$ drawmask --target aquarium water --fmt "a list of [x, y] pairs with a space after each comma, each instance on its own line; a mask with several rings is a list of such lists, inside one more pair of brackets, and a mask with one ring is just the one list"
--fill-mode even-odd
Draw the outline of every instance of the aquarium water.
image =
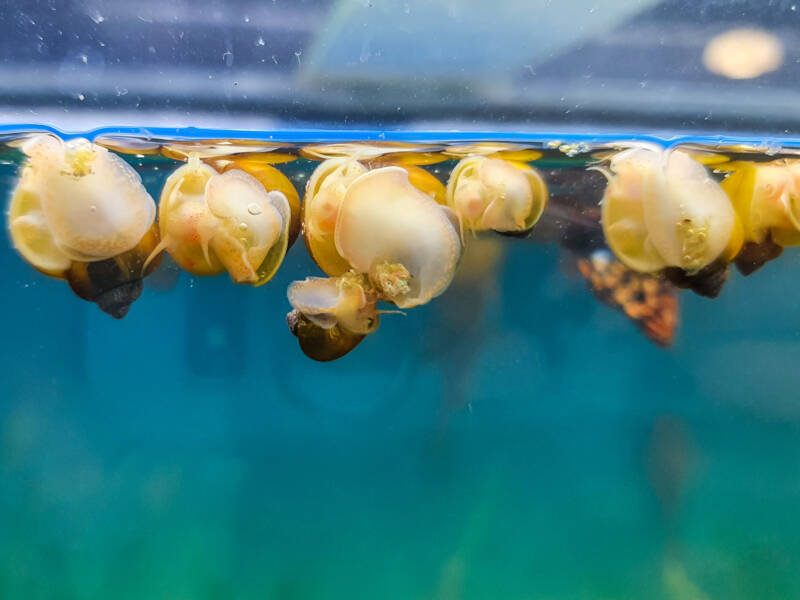
[[[476, 251], [462, 262], [448, 291], [421, 306], [381, 315], [379, 328], [341, 359], [321, 363], [305, 356], [286, 324], [289, 283], [323, 274], [299, 238], [272, 279], [262, 286], [236, 285], [226, 273], [211, 278], [192, 275], [165, 255], [124, 318], [114, 319], [75, 295], [64, 281], [37, 272], [13, 248], [7, 225], [2, 228], [0, 370], [0, 598], [12, 600], [84, 599], [89, 600], [479, 600], [786, 600], [800, 597], [800, 404], [800, 253], [790, 247], [746, 278], [733, 268], [716, 299], [668, 286], [677, 303], [669, 339], [649, 340], [638, 321], [610, 302], [598, 301], [581, 267], [606, 248], [598, 217], [607, 177], [592, 168], [630, 146], [692, 149], [717, 181], [725, 177], [713, 156], [758, 163], [795, 159], [797, 142], [751, 138], [691, 138], [378, 131], [248, 131], [106, 129], [76, 135], [48, 130], [66, 139], [84, 137], [120, 150], [157, 203], [166, 180], [187, 158], [162, 152], [172, 143], [271, 143], [295, 160], [274, 164], [302, 195], [317, 163], [301, 153], [307, 144], [400, 142], [434, 145], [437, 153], [457, 144], [503, 142], [539, 152], [532, 164], [549, 187], [549, 204], [529, 235], [462, 232], [464, 244]], [[20, 138], [48, 131], [37, 126], [4, 127], [0, 167], [0, 196], [8, 203], [21, 172]], [[421, 166], [445, 184], [457, 157]]]

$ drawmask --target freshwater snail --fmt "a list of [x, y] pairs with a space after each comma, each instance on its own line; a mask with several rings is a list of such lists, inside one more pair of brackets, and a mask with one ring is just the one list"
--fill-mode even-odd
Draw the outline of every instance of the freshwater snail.
[[[289, 324], [305, 352], [311, 357], [332, 355], [324, 345], [336, 343], [342, 348], [340, 337], [330, 339], [306, 323], [331, 331], [336, 327], [350, 335], [351, 350], [361, 339], [351, 334], [363, 336], [374, 330], [378, 323], [376, 305], [378, 301], [390, 302], [400, 308], [409, 308], [425, 303], [442, 293], [451, 282], [461, 253], [461, 244], [452, 213], [412, 184], [407, 169], [400, 166], [389, 166], [368, 170], [358, 162], [347, 159], [330, 159], [318, 167], [318, 173], [327, 175], [328, 187], [318, 186], [313, 177], [308, 186], [314, 200], [305, 209], [313, 213], [305, 230], [306, 236], [321, 233], [316, 242], [326, 246], [327, 268], [339, 270], [338, 276], [332, 279], [314, 278], [292, 284], [289, 289], [289, 300], [298, 315], [290, 315]], [[313, 354], [306, 349], [313, 345], [315, 349]]]
[[546, 206], [548, 193], [543, 179], [534, 168], [523, 162], [479, 155], [462, 159], [452, 171], [447, 187], [447, 203], [458, 215], [464, 228], [475, 231], [523, 232], [532, 228], [541, 216]]
[[641, 145], [618, 153], [610, 160], [609, 169], [594, 167], [605, 175], [608, 182], [602, 201], [602, 226], [607, 242], [620, 261], [633, 270], [645, 273], [664, 271], [671, 280], [681, 287], [690, 287], [702, 295], [717, 296], [725, 279], [728, 264], [740, 250], [743, 238], [741, 225], [728, 196], [703, 165], [693, 159], [689, 153], [680, 149], [663, 150]]
[[155, 203], [145, 189], [137, 172], [122, 159], [100, 146], [81, 138], [64, 141], [49, 135], [40, 135], [27, 140], [22, 146], [26, 160], [9, 206], [8, 223], [13, 244], [27, 262], [46, 275], [66, 280], [80, 297], [94, 302], [116, 319], [123, 317], [141, 292], [141, 278], [156, 265], [143, 272], [144, 259], [157, 244], [158, 236], [153, 225], [156, 211]]
[[202, 162], [197, 155], [192, 155], [186, 163], [169, 176], [162, 191], [159, 206], [159, 222], [161, 241], [153, 256], [165, 249], [182, 268], [195, 275], [210, 276], [227, 271], [234, 282], [259, 286], [271, 279], [280, 266], [288, 247], [292, 210], [286, 194], [276, 188], [286, 184], [274, 185], [269, 178], [286, 179], [274, 168], [261, 180], [239, 168], [234, 162], [219, 171], [210, 165]]

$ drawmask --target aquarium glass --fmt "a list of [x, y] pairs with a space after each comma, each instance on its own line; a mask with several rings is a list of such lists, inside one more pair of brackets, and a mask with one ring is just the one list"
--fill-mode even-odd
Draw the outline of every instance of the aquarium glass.
[[7, 0], [0, 7], [0, 193], [3, 199], [0, 365], [0, 598], [12, 600], [514, 599], [781, 600], [800, 597], [800, 371], [794, 366], [800, 349], [800, 70], [800, 16], [792, 1], [550, 0], [311, 0], [231, 1]]

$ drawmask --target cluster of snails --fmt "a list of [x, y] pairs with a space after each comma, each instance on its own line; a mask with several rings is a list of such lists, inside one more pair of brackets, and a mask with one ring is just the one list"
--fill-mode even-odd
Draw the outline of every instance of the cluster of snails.
[[447, 186], [419, 165], [446, 159], [432, 153], [403, 151], [390, 146], [332, 145], [306, 149], [309, 155], [321, 161], [308, 182], [302, 210], [299, 195], [287, 177], [268, 162], [282, 155], [223, 154], [212, 146], [188, 145], [173, 151], [186, 162], [167, 177], [157, 208], [135, 169], [103, 146], [81, 139], [64, 141], [48, 134], [27, 139], [20, 147], [27, 157], [11, 199], [7, 221], [14, 246], [31, 265], [46, 275], [66, 280], [80, 297], [92, 301], [116, 319], [124, 316], [142, 291], [142, 279], [157, 266], [163, 250], [183, 269], [201, 277], [227, 272], [235, 283], [259, 286], [273, 278], [289, 248], [301, 232], [309, 252], [327, 277], [311, 277], [291, 284], [287, 293], [292, 309], [286, 320], [305, 354], [320, 361], [342, 357], [378, 327], [381, 302], [402, 310], [422, 305], [445, 291], [454, 276], [467, 231], [523, 232], [533, 227], [546, 206], [547, 190], [541, 176], [525, 162], [526, 153], [494, 145], [466, 146]]
[[[540, 175], [511, 150], [485, 145], [462, 148], [465, 155], [452, 171], [447, 187], [419, 165], [441, 159], [429, 153], [386, 153], [379, 147], [345, 144], [306, 150], [322, 160], [309, 180], [304, 201], [303, 234], [311, 256], [328, 277], [312, 277], [291, 284], [288, 294], [293, 310], [286, 319], [305, 353], [318, 360], [329, 360], [345, 354], [379, 326], [378, 302], [386, 302], [402, 310], [426, 303], [446, 290], [453, 277], [465, 242], [464, 231], [522, 232], [531, 229], [544, 210], [548, 192]], [[458, 157], [459, 148], [452, 148], [451, 154]]]
[[[157, 267], [163, 250], [183, 269], [199, 277], [228, 273], [235, 283], [260, 286], [274, 277], [288, 249], [301, 233], [310, 255], [324, 274], [290, 284], [288, 326], [307, 355], [322, 362], [343, 356], [378, 327], [380, 315], [425, 304], [448, 288], [471, 232], [492, 231], [519, 235], [532, 229], [545, 210], [549, 193], [541, 174], [529, 164], [541, 154], [512, 144], [486, 143], [432, 149], [414, 145], [352, 143], [305, 146], [300, 154], [319, 162], [307, 184], [302, 204], [293, 183], [272, 164], [294, 159], [293, 155], [213, 144], [176, 143], [160, 151], [184, 162], [166, 179], [157, 208], [136, 171], [113, 151], [82, 138], [65, 141], [48, 134], [27, 138], [20, 146], [26, 157], [9, 207], [8, 220], [12, 243], [27, 262], [46, 275], [66, 280], [78, 296], [93, 302], [116, 319], [124, 316], [142, 291], [142, 279]], [[746, 275], [781, 253], [784, 247], [800, 245], [800, 160], [780, 159], [767, 162], [731, 161], [725, 156], [638, 144], [612, 153], [589, 167], [606, 175], [600, 222], [608, 246], [625, 266], [638, 273], [660, 274], [676, 285], [712, 297], [720, 292], [732, 262]], [[421, 166], [457, 158], [446, 184]]]
[[[723, 155], [711, 155], [686, 149], [664, 149], [643, 145], [614, 153], [606, 166], [591, 167], [605, 174], [608, 182], [602, 201], [602, 226], [606, 241], [619, 260], [634, 271], [645, 273], [661, 273], [678, 287], [689, 288], [704, 296], [717, 297], [726, 280], [730, 263], [734, 263], [743, 275], [748, 275], [782, 253], [784, 247], [800, 245], [800, 160], [780, 159], [768, 162], [730, 161]], [[713, 177], [709, 167], [718, 173]]]

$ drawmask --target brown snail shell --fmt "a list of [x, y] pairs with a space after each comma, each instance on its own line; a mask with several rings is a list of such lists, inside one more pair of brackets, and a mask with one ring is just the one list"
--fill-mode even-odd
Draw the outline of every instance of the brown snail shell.
[[326, 329], [314, 323], [298, 310], [294, 309], [286, 315], [287, 323], [291, 332], [298, 340], [299, 345], [304, 354], [314, 360], [321, 362], [327, 362], [335, 360], [345, 355], [355, 348], [366, 336], [366, 334], [357, 334], [341, 327], [337, 324], [330, 328]]
[[160, 256], [148, 264], [143, 271], [144, 262], [158, 244], [158, 227], [154, 224], [137, 245], [129, 251], [108, 259], [92, 262], [83, 262], [73, 261], [69, 269], [63, 274], [75, 294], [85, 300], [96, 303], [102, 311], [117, 319], [121, 319], [127, 314], [132, 303], [140, 297], [143, 287], [143, 278], [152, 272], [160, 262]]

